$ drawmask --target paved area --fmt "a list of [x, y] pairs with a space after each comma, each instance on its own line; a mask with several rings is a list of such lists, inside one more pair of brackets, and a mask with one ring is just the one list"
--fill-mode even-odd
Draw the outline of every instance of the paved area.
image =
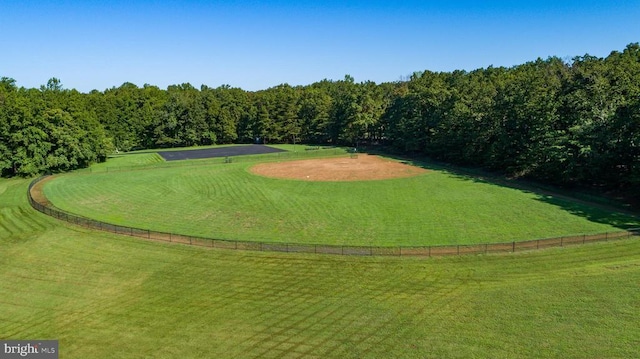
[[199, 159], [219, 157], [227, 157], [245, 155], [261, 154], [281, 152], [287, 152], [284, 150], [262, 145], [243, 145], [241, 146], [235, 146], [215, 148], [174, 151], [160, 151], [157, 153], [167, 161], [172, 161], [192, 159]]

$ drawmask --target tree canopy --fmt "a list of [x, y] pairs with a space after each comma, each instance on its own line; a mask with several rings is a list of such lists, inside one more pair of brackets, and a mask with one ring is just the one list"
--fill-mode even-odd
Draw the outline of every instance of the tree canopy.
[[380, 144], [399, 153], [426, 156], [451, 163], [483, 167], [517, 177], [524, 177], [559, 185], [585, 185], [628, 190], [640, 197], [640, 46], [635, 43], [604, 58], [586, 55], [567, 60], [551, 57], [507, 68], [486, 68], [473, 71], [417, 72], [405, 81], [378, 84], [368, 81], [357, 84], [349, 74], [339, 81], [324, 80], [305, 86], [279, 85], [262, 91], [250, 92], [228, 86], [196, 88], [188, 83], [169, 86], [166, 90], [150, 85], [139, 86], [129, 83], [100, 92], [95, 90], [85, 94], [64, 88], [60, 79], [52, 78], [38, 89], [18, 88], [15, 79], [0, 77], [0, 175], [5, 176], [29, 176], [44, 172], [73, 170], [103, 160], [115, 150], [124, 151], [139, 149], [253, 142], [257, 140], [266, 143], [307, 143], [358, 146], [362, 144]]

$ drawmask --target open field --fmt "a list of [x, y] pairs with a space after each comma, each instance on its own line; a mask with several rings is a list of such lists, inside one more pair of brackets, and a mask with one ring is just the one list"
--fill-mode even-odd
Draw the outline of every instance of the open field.
[[[126, 156], [127, 169], [135, 169], [136, 156], [141, 156], [139, 171], [95, 171], [89, 175], [77, 174], [63, 175], [45, 184], [44, 191], [51, 202], [61, 209], [109, 223], [159, 231], [221, 239], [274, 242], [371, 246], [414, 246], [504, 242], [595, 233], [614, 232], [626, 228], [640, 226], [638, 218], [555, 197], [507, 187], [445, 171], [432, 169], [408, 178], [353, 182], [332, 182], [267, 178], [251, 173], [254, 166], [264, 161], [264, 157], [240, 158], [232, 163], [205, 161], [186, 161], [180, 166], [147, 166], [152, 153]], [[343, 162], [358, 165], [358, 159], [347, 158]], [[279, 166], [288, 164], [280, 161]]]
[[[204, 165], [225, 163], [225, 158], [213, 158], [195, 159], [187, 161], [173, 161], [167, 162], [157, 153], [161, 150], [141, 150], [113, 155], [112, 155], [107, 162], [100, 163], [92, 165], [89, 169], [84, 169], [76, 171], [82, 173], [109, 172], [126, 171], [145, 168], [150, 169], [165, 167], [190, 167]], [[287, 151], [275, 153], [250, 155], [234, 157], [232, 161], [253, 162], [258, 161], [263, 162], [305, 158], [321, 157], [342, 156], [346, 154], [345, 149], [331, 146], [317, 146], [318, 150], [312, 151], [306, 151], [304, 145], [291, 145], [283, 144], [281, 145], [270, 145], [268, 146]], [[234, 147], [244, 145], [220, 145], [216, 146], [206, 146], [162, 149], [163, 152], [178, 152], [186, 150]]]
[[552, 358], [630, 358], [639, 356], [640, 316], [640, 242], [636, 239], [514, 254], [425, 259], [374, 257], [344, 257], [225, 251], [153, 242], [89, 231], [62, 223], [31, 210], [26, 201], [27, 180], [0, 180], [0, 339], [60, 339], [61, 358], [378, 358], [385, 357], [420, 358]]

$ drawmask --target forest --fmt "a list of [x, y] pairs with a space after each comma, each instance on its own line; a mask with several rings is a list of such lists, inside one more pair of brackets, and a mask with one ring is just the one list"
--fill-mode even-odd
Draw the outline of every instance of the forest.
[[52, 78], [38, 89], [19, 87], [11, 77], [0, 77], [0, 176], [26, 176], [79, 169], [104, 160], [113, 153], [141, 149], [239, 143], [293, 143], [374, 146], [402, 155], [425, 157], [453, 164], [477, 167], [507, 175], [567, 187], [579, 186], [626, 192], [631, 197], [640, 198], [640, 44], [634, 43], [603, 58], [587, 55], [566, 59], [551, 57], [509, 67], [491, 67], [468, 71], [438, 72], [417, 72], [404, 81], [377, 84], [370, 81], [357, 83], [348, 74], [341, 80], [324, 80], [305, 86], [280, 85], [264, 90], [251, 92], [228, 86], [196, 88], [188, 83], [169, 86], [166, 90], [146, 84], [141, 88], [129, 82], [103, 91], [80, 92], [64, 88], [60, 79]]

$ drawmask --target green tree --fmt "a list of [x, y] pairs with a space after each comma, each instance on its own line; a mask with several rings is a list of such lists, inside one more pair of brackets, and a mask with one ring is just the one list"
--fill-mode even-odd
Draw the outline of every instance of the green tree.
[[329, 115], [332, 104], [332, 100], [331, 96], [321, 89], [311, 86], [304, 89], [299, 99], [298, 108], [299, 108], [297, 117], [299, 118], [301, 123], [300, 128], [300, 141], [308, 143], [324, 143], [328, 141], [327, 128], [329, 121]]

